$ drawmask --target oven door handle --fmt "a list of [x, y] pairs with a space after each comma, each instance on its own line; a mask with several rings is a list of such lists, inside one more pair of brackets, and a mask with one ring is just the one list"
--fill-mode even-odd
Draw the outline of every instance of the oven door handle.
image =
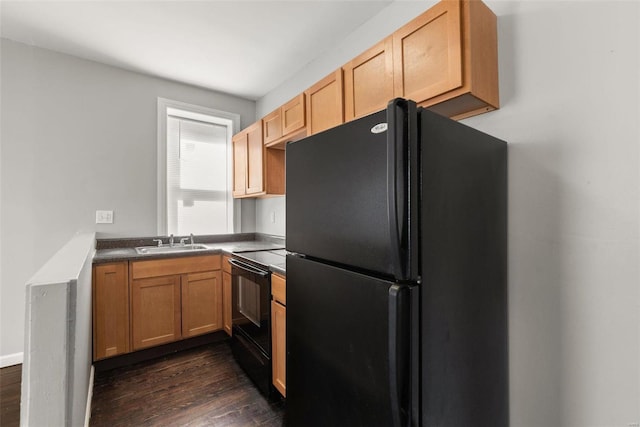
[[248, 264], [243, 263], [234, 259], [229, 259], [229, 263], [234, 266], [243, 270], [251, 273], [256, 274], [264, 278], [269, 277], [270, 273], [263, 270], [261, 270], [252, 266]]

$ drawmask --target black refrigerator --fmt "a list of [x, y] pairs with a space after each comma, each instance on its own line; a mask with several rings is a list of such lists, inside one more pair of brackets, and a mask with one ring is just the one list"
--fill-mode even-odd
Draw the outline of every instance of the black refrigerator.
[[506, 256], [507, 143], [424, 109], [405, 99], [394, 99], [387, 109], [287, 145], [286, 162], [287, 334], [287, 383], [286, 426], [508, 426], [508, 390]]

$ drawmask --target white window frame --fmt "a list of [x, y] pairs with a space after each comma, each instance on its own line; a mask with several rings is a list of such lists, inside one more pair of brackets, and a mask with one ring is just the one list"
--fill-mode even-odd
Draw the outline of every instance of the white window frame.
[[[232, 131], [227, 138], [228, 158], [227, 163], [228, 182], [232, 183], [233, 177], [232, 136], [240, 131], [240, 115], [223, 111], [158, 97], [157, 108], [157, 121], [158, 125], [157, 134], [157, 234], [165, 236], [168, 232], [167, 209], [167, 115], [169, 109], [176, 109], [190, 113], [191, 118], [198, 120], [203, 115], [212, 116], [220, 119], [220, 124], [231, 125]], [[227, 191], [229, 209], [233, 211], [232, 215], [228, 215], [228, 229], [233, 230], [234, 233], [241, 232], [241, 204], [232, 197], [231, 183]]]

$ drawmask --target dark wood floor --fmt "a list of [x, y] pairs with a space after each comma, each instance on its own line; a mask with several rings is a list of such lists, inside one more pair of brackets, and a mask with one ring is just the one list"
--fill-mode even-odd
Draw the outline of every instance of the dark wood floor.
[[0, 426], [5, 427], [12, 427], [19, 426], [20, 412], [21, 377], [22, 364], [11, 366], [0, 369]]
[[262, 396], [234, 360], [227, 342], [200, 347], [131, 366], [98, 373], [95, 375], [90, 426], [283, 426], [284, 401], [280, 400], [268, 400]]

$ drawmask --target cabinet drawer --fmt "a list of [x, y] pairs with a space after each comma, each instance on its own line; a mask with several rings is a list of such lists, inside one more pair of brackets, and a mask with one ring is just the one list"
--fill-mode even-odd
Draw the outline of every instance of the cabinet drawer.
[[189, 273], [219, 270], [221, 266], [221, 255], [204, 255], [200, 256], [195, 256], [175, 258], [167, 258], [144, 261], [135, 261], [131, 263], [131, 275], [132, 279], [136, 279]]
[[272, 274], [271, 284], [272, 286], [272, 293], [273, 299], [281, 303], [286, 306], [286, 279], [278, 275]]

